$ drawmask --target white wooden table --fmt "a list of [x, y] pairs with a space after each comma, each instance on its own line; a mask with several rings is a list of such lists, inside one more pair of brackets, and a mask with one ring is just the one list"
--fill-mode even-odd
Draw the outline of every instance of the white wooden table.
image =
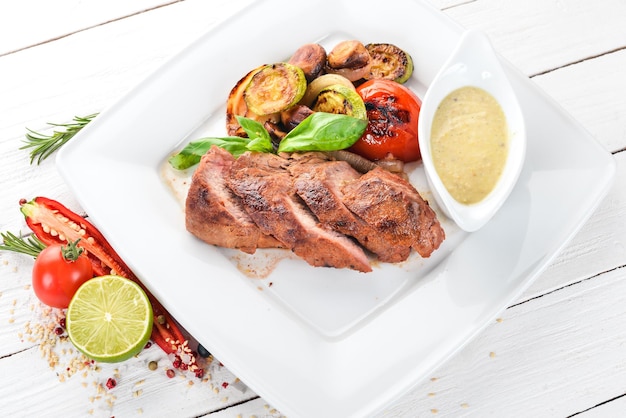
[[[561, 0], [550, 2], [539, 0], [432, 0], [435, 5], [464, 26], [486, 31], [497, 50], [555, 99], [616, 157], [617, 175], [614, 186], [588, 222], [533, 285], [491, 325], [428, 379], [389, 408], [382, 416], [490, 416], [609, 417], [626, 415], [626, 161], [626, 2], [622, 0]], [[75, 115], [86, 115], [106, 108], [175, 53], [210, 28], [249, 4], [251, 0], [177, 0], [114, 0], [0, 1], [0, 232], [27, 231], [17, 201], [39, 195], [56, 199], [79, 213], [83, 211], [59, 175], [53, 157], [38, 165], [30, 165], [28, 152], [20, 149], [27, 128], [51, 132], [47, 122], [69, 122]], [[168, 361], [157, 346], [144, 350], [138, 357], [122, 364], [75, 367], [70, 343], [43, 331], [55, 315], [42, 308], [30, 289], [32, 258], [0, 251], [0, 416], [74, 416], [123, 417], [148, 416], [273, 417], [282, 415], [215, 360], [208, 367], [208, 377], [201, 381], [180, 375], [170, 380], [165, 373]], [[113, 390], [103, 388], [110, 377], [118, 382]], [[152, 372], [146, 364], [158, 360], [159, 368]]]

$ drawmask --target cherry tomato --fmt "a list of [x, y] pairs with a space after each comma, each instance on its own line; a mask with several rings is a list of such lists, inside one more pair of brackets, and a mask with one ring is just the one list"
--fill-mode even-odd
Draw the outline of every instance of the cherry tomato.
[[407, 162], [419, 160], [421, 156], [418, 143], [418, 121], [421, 104], [420, 99], [407, 87], [392, 80], [380, 79], [371, 79], [358, 87], [357, 91], [365, 103], [369, 123], [364, 134], [349, 150], [371, 160], [380, 160], [391, 154], [397, 159]]
[[35, 294], [43, 303], [49, 306], [59, 308], [67, 308], [74, 294], [82, 284], [93, 277], [92, 262], [75, 243], [71, 243], [66, 246], [55, 244], [49, 246], [40, 252], [35, 261], [32, 274], [32, 283]]

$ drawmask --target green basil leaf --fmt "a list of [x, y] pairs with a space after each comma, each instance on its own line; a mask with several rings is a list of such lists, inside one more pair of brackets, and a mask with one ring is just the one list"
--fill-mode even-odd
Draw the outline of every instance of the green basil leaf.
[[191, 142], [178, 153], [169, 158], [169, 162], [172, 167], [179, 170], [184, 170], [200, 162], [201, 157], [214, 145], [221, 147], [228, 151], [236, 157], [248, 150], [247, 146], [250, 141], [248, 138], [243, 138], [234, 136], [221, 138], [213, 137], [204, 138]]
[[363, 134], [367, 127], [368, 121], [341, 114], [336, 114], [321, 112], [316, 112], [309, 116], [283, 138], [278, 148], [278, 152], [319, 151], [331, 151], [344, 149], [349, 147], [355, 143]]
[[241, 116], [236, 116], [237, 120], [244, 130], [250, 140], [246, 148], [251, 151], [264, 152], [272, 152], [274, 151], [270, 134], [260, 122]]
[[249, 138], [252, 140], [259, 138], [266, 139], [271, 142], [271, 139], [269, 133], [261, 123], [252, 119], [241, 116], [235, 116], [238, 122], [244, 130]]

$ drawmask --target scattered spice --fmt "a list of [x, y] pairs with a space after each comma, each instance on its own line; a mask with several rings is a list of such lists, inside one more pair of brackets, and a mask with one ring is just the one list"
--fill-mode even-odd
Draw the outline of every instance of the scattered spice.
[[112, 378], [108, 378], [106, 382], [106, 386], [109, 390], [114, 388], [117, 384], [116, 380]]
[[158, 368], [158, 363], [155, 361], [150, 361], [148, 365], [149, 370], [154, 371]]

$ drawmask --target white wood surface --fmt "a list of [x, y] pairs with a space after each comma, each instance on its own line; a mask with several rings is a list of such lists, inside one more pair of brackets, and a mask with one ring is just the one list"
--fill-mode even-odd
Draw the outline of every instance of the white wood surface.
[[[383, 417], [447, 416], [496, 417], [617, 417], [626, 415], [626, 160], [626, 2], [619, 0], [586, 1], [582, 0], [485, 0], [465, 1], [438, 0], [432, 2], [464, 26], [484, 30], [502, 54], [543, 89], [616, 156], [618, 171], [613, 189], [585, 225], [535, 283], [492, 324], [435, 373], [389, 406]], [[90, 0], [0, 2], [0, 232], [26, 230], [18, 206], [19, 199], [43, 195], [60, 201], [76, 211], [83, 212], [56, 170], [54, 157], [37, 166], [29, 165], [28, 153], [20, 148], [26, 128], [46, 130], [46, 122], [61, 122], [104, 109], [195, 38], [253, 0], [114, 1]], [[282, 415], [250, 389], [234, 383], [237, 378], [216, 361], [209, 366], [210, 378], [200, 381], [179, 376], [168, 380], [163, 369], [168, 362], [156, 346], [146, 350], [136, 359], [117, 365], [92, 366], [69, 377], [70, 343], [51, 336], [48, 342], [28, 332], [51, 320], [29, 289], [31, 258], [0, 251], [0, 414], [4, 416], [82, 416], [270, 417]], [[41, 351], [56, 341], [53, 351], [62, 356], [53, 368]], [[111, 391], [97, 389], [110, 377], [117, 376], [118, 386]], [[161, 368], [149, 372], [147, 362], [158, 359]]]

